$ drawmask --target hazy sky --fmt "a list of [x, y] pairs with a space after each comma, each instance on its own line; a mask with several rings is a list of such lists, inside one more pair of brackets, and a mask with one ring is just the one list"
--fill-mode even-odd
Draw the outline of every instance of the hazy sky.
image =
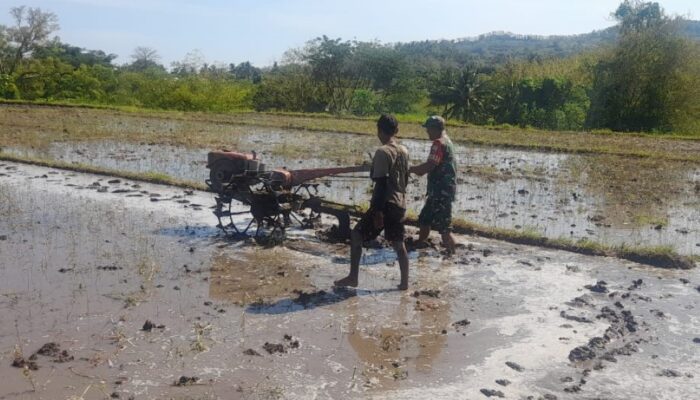
[[[58, 34], [64, 42], [90, 49], [98, 49], [119, 55], [117, 63], [127, 62], [135, 46], [155, 47], [166, 67], [197, 48], [208, 62], [240, 62], [248, 60], [259, 66], [268, 65], [281, 58], [285, 50], [303, 45], [307, 40], [325, 34], [331, 37], [388, 42], [469, 37], [494, 31], [544, 35], [585, 33], [613, 25], [610, 14], [620, 4], [618, 0], [338, 0], [207, 0], [193, 1], [169, 0], [0, 0], [0, 24], [10, 24], [9, 9], [14, 6], [26, 5], [51, 11], [58, 15], [61, 29]], [[661, 0], [661, 4], [668, 13], [688, 15], [695, 19], [700, 18], [700, 0]]]

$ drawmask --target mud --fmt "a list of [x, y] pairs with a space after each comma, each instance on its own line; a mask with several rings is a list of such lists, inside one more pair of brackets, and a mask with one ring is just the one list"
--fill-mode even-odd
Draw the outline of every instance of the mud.
[[[537, 232], [549, 238], [565, 238], [635, 246], [670, 246], [683, 255], [698, 254], [700, 239], [700, 198], [696, 195], [700, 183], [700, 168], [696, 164], [603, 155], [577, 155], [456, 145], [459, 171], [458, 178], [459, 194], [454, 206], [455, 216], [487, 226]], [[53, 142], [47, 149], [7, 148], [3, 150], [14, 154], [35, 156], [137, 172], [164, 173], [180, 179], [202, 182], [209, 176], [205, 166], [207, 149], [107, 141], [74, 142]], [[361, 163], [377, 145], [373, 137], [248, 127], [252, 135], [238, 135], [230, 139], [237, 149], [257, 151], [269, 166], [293, 168], [310, 168]], [[366, 202], [369, 180], [354, 177], [323, 179], [319, 188], [320, 194], [332, 200], [355, 204]], [[425, 190], [425, 180], [413, 177], [409, 187], [409, 208], [417, 213], [421, 209]], [[430, 142], [417, 140], [403, 140], [416, 162], [427, 157]], [[308, 158], [308, 143], [314, 143], [316, 157]], [[348, 145], [339, 150], [336, 140], [341, 140]]]
[[[0, 185], [0, 257], [0, 339], [0, 399], [102, 399], [113, 393], [124, 399], [174, 398], [178, 399], [353, 398], [396, 399], [487, 398], [482, 388], [494, 398], [568, 399], [693, 398], [700, 384], [694, 371], [700, 362], [697, 343], [700, 321], [697, 317], [699, 270], [665, 271], [614, 259], [573, 254], [458, 235], [458, 255], [445, 260], [431, 247], [411, 251], [411, 290], [407, 293], [394, 290], [399, 274], [392, 250], [381, 246], [368, 249], [362, 259], [359, 289], [334, 291], [332, 281], [348, 272], [348, 246], [319, 241], [313, 231], [291, 230], [285, 246], [267, 250], [250, 241], [231, 241], [219, 236], [207, 204], [214, 204], [210, 194], [139, 183], [140, 198], [112, 191], [133, 188], [136, 183], [121, 178], [107, 193], [97, 191], [113, 179], [8, 163], [3, 164]], [[590, 323], [563, 320], [560, 313], [590, 319]], [[586, 285], [606, 287], [605, 293], [588, 290]], [[150, 202], [150, 193], [158, 193], [163, 201]], [[65, 352], [71, 359], [54, 363]], [[47, 355], [34, 354], [46, 344]], [[569, 360], [571, 353], [587, 356]]]

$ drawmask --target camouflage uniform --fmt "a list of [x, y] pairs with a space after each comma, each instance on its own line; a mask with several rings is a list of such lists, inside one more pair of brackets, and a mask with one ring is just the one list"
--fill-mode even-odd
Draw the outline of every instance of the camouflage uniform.
[[456, 165], [454, 147], [451, 141], [445, 133], [433, 142], [428, 160], [435, 165], [435, 166], [428, 175], [427, 196], [426, 202], [419, 216], [419, 226], [429, 226], [440, 233], [446, 233], [451, 231], [452, 213], [452, 204], [456, 196]]

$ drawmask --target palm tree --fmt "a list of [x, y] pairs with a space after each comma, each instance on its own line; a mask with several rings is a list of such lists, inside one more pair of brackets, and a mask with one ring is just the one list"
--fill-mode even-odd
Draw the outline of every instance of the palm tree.
[[434, 106], [443, 106], [443, 117], [459, 119], [466, 122], [477, 122], [483, 118], [485, 87], [476, 67], [468, 66], [460, 70], [443, 70], [433, 84], [429, 91], [430, 103]]

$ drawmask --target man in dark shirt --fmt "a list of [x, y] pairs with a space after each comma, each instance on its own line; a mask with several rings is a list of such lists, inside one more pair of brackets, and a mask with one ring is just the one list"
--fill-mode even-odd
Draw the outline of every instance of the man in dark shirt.
[[406, 189], [409, 173], [409, 157], [407, 149], [396, 142], [395, 137], [398, 132], [398, 122], [394, 116], [388, 115], [382, 115], [377, 122], [378, 131], [377, 135], [382, 145], [376, 152], [372, 162], [371, 177], [375, 184], [371, 201], [370, 208], [354, 228], [351, 234], [351, 268], [348, 276], [335, 282], [335, 286], [349, 286], [354, 287], [358, 286], [359, 264], [362, 253], [362, 246], [363, 242], [374, 239], [384, 230], [386, 239], [391, 242], [398, 258], [401, 276], [401, 280], [398, 286], [401, 291], [408, 288], [409, 263], [404, 241], [405, 230], [404, 223], [406, 208]]
[[447, 248], [448, 256], [455, 253], [455, 242], [451, 233], [452, 213], [452, 205], [456, 195], [456, 165], [454, 147], [445, 130], [445, 120], [439, 116], [431, 116], [423, 125], [426, 129], [428, 136], [433, 142], [428, 159], [425, 163], [410, 168], [410, 172], [420, 176], [428, 174], [426, 203], [419, 216], [420, 229], [418, 243], [423, 243], [428, 238], [431, 228], [437, 230], [442, 236], [443, 245]]

